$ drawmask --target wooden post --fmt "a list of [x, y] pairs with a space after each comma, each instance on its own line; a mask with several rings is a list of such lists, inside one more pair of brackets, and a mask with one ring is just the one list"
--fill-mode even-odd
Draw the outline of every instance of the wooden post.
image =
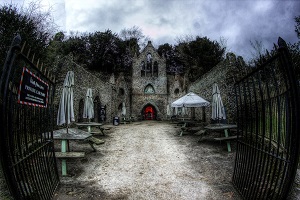
[[[62, 159], [62, 175], [65, 176], [67, 175], [67, 170], [66, 159]], [[61, 143], [61, 152], [68, 152], [66, 151], [67, 149], [67, 142], [66, 140], [62, 140]]]
[[[225, 142], [227, 143], [227, 146], [228, 152], [232, 152], [231, 151], [230, 141]], [[225, 137], [229, 137], [228, 132], [228, 130], [226, 129], [224, 129]]]

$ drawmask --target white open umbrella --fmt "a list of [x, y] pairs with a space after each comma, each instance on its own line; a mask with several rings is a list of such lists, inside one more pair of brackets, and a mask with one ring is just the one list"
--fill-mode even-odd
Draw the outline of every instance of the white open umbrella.
[[217, 84], [215, 82], [213, 85], [213, 90], [212, 95], [213, 93], [212, 106], [212, 113], [211, 117], [213, 121], [214, 120], [220, 122], [222, 120], [226, 119], [226, 116], [224, 106], [221, 98], [220, 91]]
[[88, 88], [87, 91], [84, 105], [83, 114], [83, 118], [85, 118], [89, 119], [90, 122], [90, 119], [94, 118], [94, 106], [92, 93], [92, 89], [90, 88]]
[[198, 107], [209, 106], [210, 104], [210, 103], [201, 97], [196, 94], [192, 92], [189, 93], [178, 99], [171, 104], [172, 107]]
[[69, 125], [71, 121], [75, 121], [73, 105], [73, 94], [74, 76], [74, 72], [72, 71], [68, 71], [64, 81], [63, 89], [60, 101], [57, 118], [57, 125], [67, 124], [67, 134], [68, 132], [68, 125]]

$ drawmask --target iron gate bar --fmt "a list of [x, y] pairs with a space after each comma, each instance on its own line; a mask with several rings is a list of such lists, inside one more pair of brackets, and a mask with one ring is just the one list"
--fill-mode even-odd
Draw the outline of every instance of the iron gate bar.
[[[51, 199], [55, 190], [59, 183], [59, 179], [54, 151], [53, 136], [53, 109], [54, 83], [45, 75], [24, 55], [20, 51], [20, 46], [21, 40], [19, 36], [14, 40], [7, 56], [1, 77], [0, 86], [1, 96], [0, 100], [1, 120], [3, 123], [3, 130], [0, 134], [0, 149], [0, 156], [1, 162], [7, 183], [11, 192], [15, 199]], [[20, 64], [25, 66], [36, 75], [48, 83], [48, 106], [44, 108], [26, 105], [17, 103], [18, 88], [22, 70]]]
[[233, 183], [241, 195], [246, 199], [283, 199], [287, 197], [291, 188], [296, 173], [299, 155], [299, 126], [297, 122], [299, 122], [299, 89], [295, 78], [285, 42], [280, 37], [278, 43], [280, 48], [278, 49], [277, 54], [268, 60], [262, 65], [236, 83], [235, 87], [237, 111], [238, 129], [237, 150], [233, 178]]
[[[295, 95], [295, 98], [292, 98], [292, 103], [295, 107], [295, 111], [292, 116], [296, 119], [292, 121], [294, 122], [293, 123], [291, 133], [296, 133], [297, 138], [298, 140], [296, 141], [299, 141], [299, 134], [297, 134], [300, 128], [299, 126], [300, 118], [299, 114], [300, 110], [299, 102], [300, 98], [299, 93], [299, 89], [293, 69], [289, 69], [291, 70], [287, 70], [287, 74], [292, 83], [291, 86], [291, 90], [293, 95]], [[284, 40], [280, 38], [279, 37], [278, 43], [280, 47], [279, 50], [284, 56], [280, 57], [280, 59], [282, 63], [286, 63], [287, 68], [292, 68], [292, 65], [289, 53], [286, 49], [286, 44]], [[297, 166], [298, 164], [299, 153], [300, 149], [299, 144], [294, 146], [292, 144], [290, 149], [294, 151], [292, 152], [298, 152], [297, 157], [292, 159], [294, 165]], [[296, 174], [296, 168], [295, 168], [290, 175], [288, 181], [288, 186], [287, 184], [285, 190], [290, 190], [290, 187], [293, 183], [294, 178]]]

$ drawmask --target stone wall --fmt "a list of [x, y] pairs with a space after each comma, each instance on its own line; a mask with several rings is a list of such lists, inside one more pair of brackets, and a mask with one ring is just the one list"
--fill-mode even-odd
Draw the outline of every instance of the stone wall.
[[58, 106], [62, 92], [63, 84], [67, 71], [74, 71], [75, 80], [74, 89], [74, 110], [75, 120], [78, 121], [81, 117], [83, 112], [79, 105], [80, 101], [84, 101], [86, 94], [88, 88], [92, 88], [94, 100], [98, 96], [100, 100], [101, 105], [106, 105], [106, 109], [107, 117], [106, 115], [107, 122], [112, 122], [112, 116], [115, 112], [115, 107], [116, 107], [114, 99], [117, 97], [117, 91], [114, 84], [110, 83], [108, 78], [103, 76], [102, 78], [100, 74], [95, 74], [88, 71], [83, 68], [72, 61], [72, 58], [64, 58], [59, 61], [56, 73], [57, 73], [56, 80], [56, 87], [54, 103]]
[[115, 108], [112, 109], [113, 112], [112, 115], [121, 117], [122, 115], [122, 104], [124, 101], [126, 110], [126, 116], [130, 116], [132, 112], [131, 108], [130, 85], [130, 81], [126, 79], [126, 78], [123, 73], [121, 73], [119, 74], [111, 77], [111, 79], [115, 79], [115, 81], [113, 85], [114, 86], [115, 94], [115, 96], [111, 98], [114, 99]]
[[[218, 84], [224, 106], [226, 111], [227, 117], [227, 121], [230, 123], [235, 123], [236, 121], [235, 110], [236, 112], [235, 97], [234, 89], [233, 87], [236, 79], [241, 75], [244, 64], [242, 57], [236, 58], [234, 54], [228, 53], [225, 60], [221, 62], [193, 83], [191, 83], [188, 89], [189, 92], [193, 92], [210, 102], [212, 101], [212, 87], [214, 83]], [[209, 122], [211, 117], [211, 106], [206, 107], [204, 112], [206, 120]], [[195, 114], [196, 112], [196, 118], [202, 119], [203, 113], [202, 109], [197, 108]]]
[[[185, 95], [187, 90], [186, 90], [188, 83], [188, 79], [181, 75], [178, 74], [174, 75], [168, 75], [168, 102], [167, 104], [171, 106], [172, 101], [173, 102], [179, 98]], [[175, 114], [175, 108], [171, 108], [170, 112], [171, 116]], [[166, 118], [170, 118], [170, 116], [167, 116], [167, 112], [165, 115]]]

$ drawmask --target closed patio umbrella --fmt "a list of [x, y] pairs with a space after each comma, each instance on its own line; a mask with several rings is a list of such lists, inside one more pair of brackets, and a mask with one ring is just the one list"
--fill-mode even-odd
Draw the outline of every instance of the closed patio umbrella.
[[167, 116], [170, 116], [171, 115], [170, 104], [168, 104], [167, 107]]
[[218, 124], [221, 120], [225, 120], [226, 118], [226, 116], [224, 106], [221, 98], [220, 91], [217, 84], [215, 82], [213, 85], [213, 90], [212, 95], [213, 93], [212, 106], [212, 112], [211, 119], [218, 122]]
[[125, 102], [122, 102], [122, 114], [125, 118], [126, 114], [126, 109]]
[[74, 76], [74, 72], [72, 71], [68, 71], [64, 81], [63, 89], [60, 101], [57, 118], [57, 125], [62, 125], [66, 123], [67, 125], [67, 134], [68, 132], [68, 125], [69, 125], [71, 121], [75, 121], [73, 105], [73, 94]]
[[90, 119], [94, 118], [94, 106], [92, 93], [92, 89], [90, 88], [88, 88], [87, 91], [84, 105], [83, 114], [83, 118], [87, 118], [90, 122]]

